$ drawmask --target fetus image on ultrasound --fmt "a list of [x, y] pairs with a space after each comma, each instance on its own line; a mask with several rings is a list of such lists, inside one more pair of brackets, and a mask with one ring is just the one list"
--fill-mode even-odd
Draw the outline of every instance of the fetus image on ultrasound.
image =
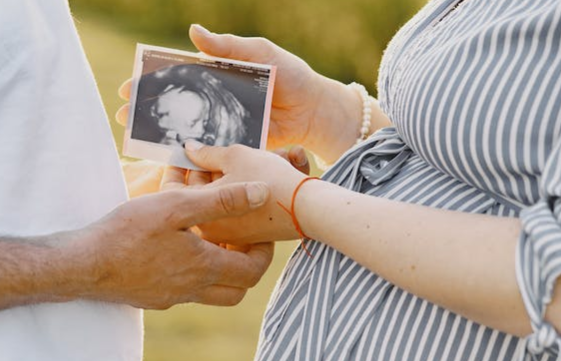
[[208, 69], [198, 64], [181, 64], [167, 67], [142, 76], [139, 83], [135, 115], [135, 124], [139, 124], [137, 135], [133, 127], [133, 138], [164, 144], [182, 146], [187, 139], [193, 139], [208, 145], [225, 146], [236, 143], [252, 143], [252, 139], [246, 139], [248, 134], [247, 123], [250, 117], [249, 111], [244, 107], [230, 89], [226, 88], [220, 79], [210, 73]]

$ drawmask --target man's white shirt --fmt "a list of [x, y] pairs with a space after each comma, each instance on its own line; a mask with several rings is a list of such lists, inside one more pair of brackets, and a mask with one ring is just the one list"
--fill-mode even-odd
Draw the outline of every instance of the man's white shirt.
[[[102, 217], [127, 198], [117, 154], [106, 115], [96, 88], [95, 82], [81, 46], [66, 0], [0, 0], [0, 235], [28, 236], [45, 234], [82, 227]], [[0, 311], [0, 361], [44, 361], [115, 360], [137, 361], [142, 359], [142, 312], [129, 306], [86, 301], [55, 304], [43, 304], [21, 307]]]

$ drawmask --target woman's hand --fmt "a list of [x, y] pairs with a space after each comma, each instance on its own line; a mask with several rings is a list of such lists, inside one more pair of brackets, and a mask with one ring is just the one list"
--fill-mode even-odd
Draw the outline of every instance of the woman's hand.
[[[228, 218], [204, 224], [199, 226], [204, 238], [211, 241], [238, 245], [268, 241], [296, 239], [298, 235], [292, 222], [290, 215], [277, 204], [277, 201], [290, 208], [292, 193], [297, 185], [306, 175], [291, 165], [298, 162], [293, 160], [290, 162], [283, 158], [295, 159], [304, 154], [302, 149], [292, 150], [282, 155], [257, 150], [239, 145], [227, 147], [214, 147], [206, 146], [189, 140], [186, 144], [186, 151], [191, 160], [195, 164], [211, 171], [213, 173], [192, 172], [186, 176], [180, 169], [172, 168], [167, 171], [163, 183], [165, 188], [179, 188], [185, 181], [192, 186], [213, 187], [237, 181], [246, 181], [258, 180], [267, 183], [271, 194], [270, 201], [262, 208], [241, 217]], [[308, 167], [304, 165], [301, 169], [305, 170]]]
[[[122, 169], [130, 198], [134, 198], [143, 195], [153, 193], [159, 191], [164, 169], [164, 165], [154, 162], [142, 160], [131, 162], [122, 162]], [[117, 111], [115, 117], [117, 122], [122, 126], [126, 126], [130, 108], [128, 103], [124, 105]], [[127, 102], [130, 97], [131, 80], [126, 80], [121, 86], [118, 91], [119, 96]]]
[[122, 169], [130, 198], [134, 198], [143, 195], [157, 192], [160, 190], [160, 186], [164, 170], [164, 166], [160, 164], [151, 161], [141, 160], [142, 161], [126, 162], [122, 161]]
[[269, 148], [276, 148], [291, 144], [305, 144], [312, 130], [318, 104], [322, 92], [321, 77], [310, 68], [303, 60], [279, 47], [264, 38], [245, 38], [227, 34], [214, 34], [199, 25], [192, 25], [189, 34], [195, 46], [201, 51], [209, 55], [266, 64], [271, 64], [277, 66], [277, 74], [271, 114], [271, 121], [269, 139]]
[[362, 117], [362, 103], [359, 95], [347, 86], [322, 76], [315, 72], [301, 59], [264, 38], [245, 38], [227, 34], [214, 34], [199, 25], [192, 25], [190, 29], [190, 38], [199, 50], [209, 55], [259, 63], [271, 64], [277, 66], [277, 73], [273, 98], [268, 148], [272, 149], [282, 147], [289, 144], [301, 144], [329, 162], [336, 160], [346, 149], [353, 145], [358, 136]]

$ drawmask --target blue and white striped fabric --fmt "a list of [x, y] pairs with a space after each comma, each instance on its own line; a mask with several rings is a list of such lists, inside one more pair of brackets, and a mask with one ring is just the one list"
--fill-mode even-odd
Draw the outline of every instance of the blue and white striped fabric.
[[561, 0], [432, 0], [393, 39], [384, 55], [378, 83], [380, 104], [393, 122], [395, 127], [383, 129], [345, 154], [324, 176], [326, 180], [368, 195], [450, 210], [520, 218], [524, 229], [518, 248], [516, 267], [520, 287], [535, 333], [526, 339], [520, 339], [473, 322], [404, 291], [365, 269], [347, 257], [319, 242], [310, 242], [311, 259], [298, 249], [289, 262], [274, 292], [264, 319], [256, 359], [266, 361], [295, 360], [412, 360], [559, 360], [561, 337], [542, 319], [561, 266]]

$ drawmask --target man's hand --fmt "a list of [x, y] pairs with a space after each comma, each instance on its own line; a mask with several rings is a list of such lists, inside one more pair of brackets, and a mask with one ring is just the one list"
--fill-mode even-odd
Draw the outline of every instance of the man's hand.
[[83, 229], [27, 239], [0, 237], [0, 299], [0, 309], [33, 303], [70, 301], [78, 298], [128, 304], [139, 308], [165, 309], [179, 303], [194, 302], [215, 305], [235, 305], [242, 299], [248, 289], [256, 284], [269, 265], [273, 254], [273, 244], [259, 244], [246, 248], [245, 252], [231, 251], [202, 239], [191, 230], [192, 226], [224, 217], [239, 216], [257, 209], [267, 202], [269, 189], [261, 182], [232, 184], [205, 190], [177, 189], [137, 198], [122, 205], [97, 222]]
[[191, 226], [225, 217], [242, 215], [263, 205], [268, 197], [267, 187], [261, 183], [248, 183], [207, 190], [175, 190], [138, 198], [120, 207], [103, 219], [90, 227], [95, 236], [94, 245], [96, 251], [98, 282], [89, 297], [129, 304], [140, 308], [166, 309], [177, 303], [194, 302], [216, 305], [234, 305], [241, 301], [247, 289], [255, 285], [267, 268], [272, 258], [273, 248], [272, 244], [260, 244], [250, 248], [246, 253], [230, 251], [202, 239], [190, 230]]

